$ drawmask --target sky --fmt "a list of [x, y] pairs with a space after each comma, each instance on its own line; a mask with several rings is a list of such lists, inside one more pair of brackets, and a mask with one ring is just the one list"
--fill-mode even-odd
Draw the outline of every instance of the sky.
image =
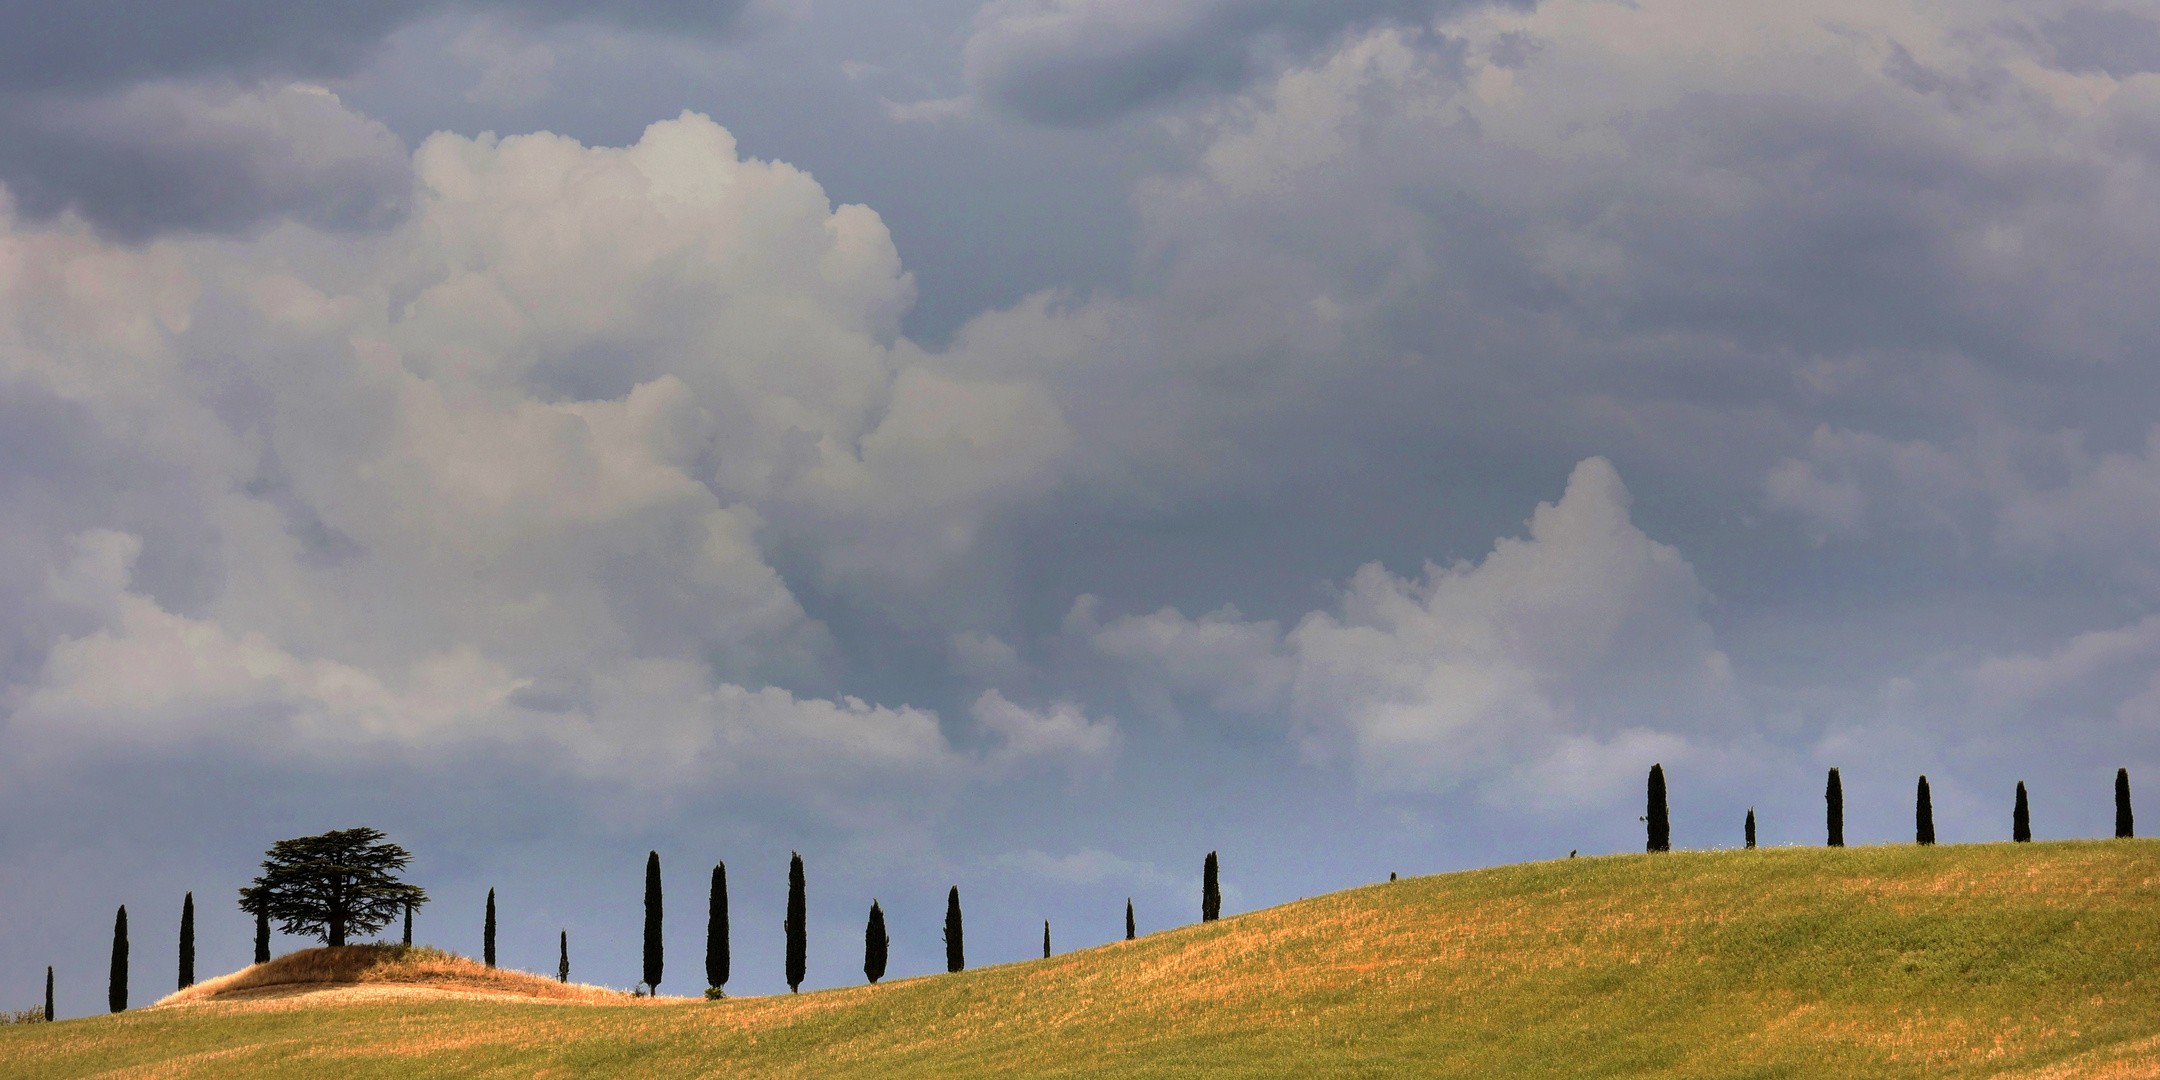
[[253, 928], [236, 899], [275, 840], [366, 824], [412, 851], [419, 940], [477, 955], [486, 891], [498, 892], [503, 963], [553, 973], [560, 931], [579, 981], [636, 983], [645, 853], [660, 854], [667, 897], [665, 993], [700, 993], [707, 878], [728, 866], [736, 995], [785, 992], [780, 925], [791, 851], [808, 866], [810, 989], [860, 982], [860, 931], [873, 898], [889, 917], [894, 978], [941, 971], [945, 891], [961, 889], [971, 965], [1008, 962], [1120, 938], [1128, 896], [1144, 933], [1197, 920], [1202, 858], [1219, 851], [1229, 914], [1402, 875], [1641, 849], [1645, 772], [1663, 763], [1680, 848], [1736, 847], [1750, 807], [1766, 844], [1821, 844], [1825, 771], [1841, 769], [1852, 843], [1910, 842], [1915, 778], [1928, 776], [1944, 842], [2004, 840], [2020, 780], [2040, 839], [2107, 835], [2117, 767], [2146, 792], [2160, 767], [2160, 17], [2143, 5], [2069, 2], [1466, 0], [413, 0], [327, 8], [240, 0], [1, 2], [0, 315], [0, 1006], [32, 1005], [52, 964], [63, 1016], [101, 1010], [113, 909], [130, 907], [136, 1005], [170, 991], [182, 895], [196, 894], [201, 975], [245, 965]]

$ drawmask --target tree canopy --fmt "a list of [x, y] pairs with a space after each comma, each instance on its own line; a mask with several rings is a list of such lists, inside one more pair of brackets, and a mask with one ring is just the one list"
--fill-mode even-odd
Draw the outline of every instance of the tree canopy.
[[363, 827], [276, 842], [267, 854], [262, 875], [240, 890], [242, 910], [277, 920], [282, 933], [315, 936], [331, 946], [346, 945], [347, 937], [375, 933], [401, 914], [407, 905], [418, 906], [427, 902], [425, 891], [396, 878], [412, 858], [402, 847], [384, 841], [384, 832]]

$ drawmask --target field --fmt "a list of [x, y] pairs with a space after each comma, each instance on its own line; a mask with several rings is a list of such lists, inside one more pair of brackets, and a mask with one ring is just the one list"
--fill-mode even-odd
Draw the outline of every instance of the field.
[[[2160, 842], [2143, 840], [1670, 853], [1561, 860], [1381, 883], [1045, 960], [817, 993], [721, 1001], [626, 1002], [599, 992], [572, 1001], [460, 1000], [392, 996], [305, 1007], [308, 996], [170, 1007], [46, 1024], [0, 1026], [0, 1073], [12, 1078], [103, 1077], [1041, 1077], [1451, 1076], [1470, 1077], [2160, 1077]], [[856, 928], [833, 927], [825, 941], [860, 940]]]

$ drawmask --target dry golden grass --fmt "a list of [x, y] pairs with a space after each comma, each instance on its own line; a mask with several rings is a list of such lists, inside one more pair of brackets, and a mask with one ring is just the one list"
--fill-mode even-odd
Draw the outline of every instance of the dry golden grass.
[[646, 999], [602, 986], [561, 982], [527, 972], [488, 967], [478, 961], [434, 948], [370, 944], [306, 949], [202, 982], [161, 999], [153, 1008], [284, 998], [300, 993], [362, 987], [379, 991], [411, 989], [582, 1004], [613, 1004], [678, 1002], [690, 999]]
[[[812, 993], [719, 1001], [599, 999], [589, 1009], [535, 1008], [549, 999], [333, 1000], [315, 1009], [157, 1009], [0, 1031], [0, 1074], [14, 1080], [96, 1076], [677, 1077], [1096, 1077], [1451, 1076], [1468, 1077], [1871, 1077], [2160, 1078], [2160, 842], [2145, 840], [1630, 855], [1529, 864], [1380, 884], [1042, 960]], [[347, 989], [443, 978], [417, 963], [361, 967]], [[812, 954], [813, 974], [853, 963], [837, 951]], [[345, 960], [327, 958], [307, 966], [337, 977]]]

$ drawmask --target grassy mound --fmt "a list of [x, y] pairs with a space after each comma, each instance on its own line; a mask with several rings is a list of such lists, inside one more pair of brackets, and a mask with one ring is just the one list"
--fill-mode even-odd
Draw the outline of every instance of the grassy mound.
[[[1562, 860], [1378, 884], [1063, 956], [866, 987], [713, 1002], [565, 1009], [487, 1002], [409, 1001], [278, 1012], [160, 1009], [0, 1030], [0, 1074], [28, 1078], [123, 1075], [304, 1077], [324, 1075], [560, 1077], [1339, 1076], [1582, 1077], [2160, 1077], [2160, 843], [2100, 842], [1704, 852]], [[854, 966], [844, 946], [821, 950], [813, 927], [812, 973]]]
[[593, 1004], [630, 1002], [632, 996], [609, 988], [559, 982], [529, 973], [488, 967], [480, 962], [429, 946], [365, 945], [303, 949], [179, 991], [157, 1002], [156, 1007], [228, 1002], [345, 986], [407, 987], [515, 996], [551, 1001]]

